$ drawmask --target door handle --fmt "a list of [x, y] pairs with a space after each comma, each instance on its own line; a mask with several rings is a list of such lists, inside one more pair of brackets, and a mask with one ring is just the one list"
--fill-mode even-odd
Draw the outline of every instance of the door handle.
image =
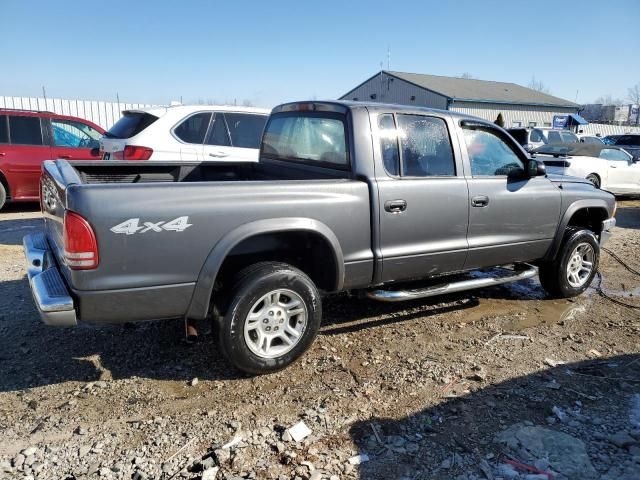
[[610, 165], [610, 168], [616, 168], [618, 167], [614, 165]]
[[7, 154], [5, 152], [0, 152], [0, 157], [3, 157]]
[[73, 157], [70, 155], [60, 155], [59, 158], [64, 159], [70, 159]]
[[489, 203], [489, 197], [482, 195], [484, 196], [477, 196], [472, 198], [471, 203], [473, 207], [486, 207]]
[[387, 212], [394, 213], [399, 213], [405, 211], [407, 207], [407, 201], [400, 199], [392, 200], [385, 202], [384, 207]]
[[209, 156], [214, 157], [225, 157], [229, 156], [229, 154], [222, 152], [217, 152], [213, 153], [209, 153]]

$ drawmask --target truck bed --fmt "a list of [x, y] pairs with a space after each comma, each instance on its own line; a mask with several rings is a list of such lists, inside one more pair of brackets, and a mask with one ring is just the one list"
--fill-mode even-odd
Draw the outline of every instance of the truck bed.
[[185, 162], [181, 161], [169, 162], [155, 162], [149, 161], [141, 162], [121, 161], [77, 162], [69, 162], [77, 174], [82, 184], [145, 183], [170, 182], [174, 183], [193, 182], [271, 180], [275, 179], [292, 180], [299, 179], [346, 178], [350, 172], [337, 170], [333, 173], [326, 169], [315, 169], [306, 165], [298, 168], [289, 161], [286, 166], [276, 161], [258, 163], [240, 162]]

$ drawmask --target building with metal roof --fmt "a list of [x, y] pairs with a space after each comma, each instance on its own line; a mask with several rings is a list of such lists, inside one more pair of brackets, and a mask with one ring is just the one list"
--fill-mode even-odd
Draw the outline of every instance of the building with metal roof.
[[382, 70], [342, 96], [341, 100], [370, 101], [430, 107], [449, 110], [472, 115], [494, 122], [500, 113], [503, 118], [505, 127], [552, 127], [554, 116], [576, 114], [581, 106], [570, 101], [512, 83], [391, 71]]

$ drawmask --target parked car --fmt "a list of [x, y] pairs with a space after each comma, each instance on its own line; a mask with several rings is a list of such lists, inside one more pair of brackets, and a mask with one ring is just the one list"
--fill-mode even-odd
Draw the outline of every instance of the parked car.
[[620, 135], [610, 135], [603, 137], [603, 143], [609, 145], [615, 145], [616, 140], [622, 136]]
[[43, 161], [51, 159], [62, 158], [71, 160], [82, 159], [99, 159], [98, 142], [104, 131], [101, 127], [89, 121], [77, 117], [54, 114], [50, 112], [6, 109], [0, 109], [0, 210], [8, 202], [39, 201], [39, 180]]
[[[607, 240], [615, 223], [615, 198], [580, 178], [546, 175], [543, 163], [531, 158], [504, 130], [484, 120], [447, 111], [384, 104], [316, 101], [289, 103], [275, 108], [265, 128], [259, 163], [237, 162], [46, 162], [43, 172], [45, 230], [25, 237], [28, 277], [41, 320], [50, 325], [74, 325], [78, 322], [126, 322], [164, 318], [203, 320], [213, 316], [222, 353], [235, 367], [253, 373], [276, 371], [293, 362], [312, 344], [321, 323], [322, 294], [351, 290], [384, 302], [398, 302], [530, 278], [538, 274], [543, 287], [554, 297], [572, 297], [585, 291], [596, 273], [600, 245]], [[431, 286], [394, 287], [398, 281], [431, 278]], [[452, 273], [468, 272], [468, 276], [445, 276]]]
[[270, 110], [247, 107], [205, 106], [180, 106], [158, 107], [124, 111], [122, 117], [110, 128], [101, 141], [100, 148], [103, 160], [166, 160], [203, 161], [216, 160], [257, 161], [261, 135]]
[[599, 137], [595, 135], [583, 134], [577, 134], [580, 143], [592, 144], [597, 145], [602, 145], [604, 144], [603, 140]]
[[506, 130], [523, 146], [526, 151], [531, 151], [539, 147], [547, 144], [566, 143], [575, 143], [579, 142], [578, 136], [574, 133], [568, 130], [563, 130], [548, 128], [537, 127], [535, 128], [510, 128]]
[[544, 161], [548, 172], [585, 178], [597, 187], [619, 195], [628, 194], [640, 194], [640, 164], [637, 157], [633, 156], [620, 147], [608, 145], [574, 144], [566, 144], [564, 145], [548, 145], [535, 150], [536, 157]]
[[640, 156], [640, 134], [625, 134], [617, 138], [614, 145], [624, 148], [629, 154], [636, 156]]

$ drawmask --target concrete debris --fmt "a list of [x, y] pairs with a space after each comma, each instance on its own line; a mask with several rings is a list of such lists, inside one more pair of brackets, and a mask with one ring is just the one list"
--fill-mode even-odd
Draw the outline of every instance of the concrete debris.
[[301, 441], [312, 433], [312, 432], [303, 421], [300, 421], [288, 429], [287, 429], [286, 433], [288, 433], [291, 439], [296, 442], [300, 442]]
[[360, 465], [360, 464], [368, 462], [370, 460], [369, 456], [365, 453], [363, 453], [349, 458], [348, 461], [351, 465]]

